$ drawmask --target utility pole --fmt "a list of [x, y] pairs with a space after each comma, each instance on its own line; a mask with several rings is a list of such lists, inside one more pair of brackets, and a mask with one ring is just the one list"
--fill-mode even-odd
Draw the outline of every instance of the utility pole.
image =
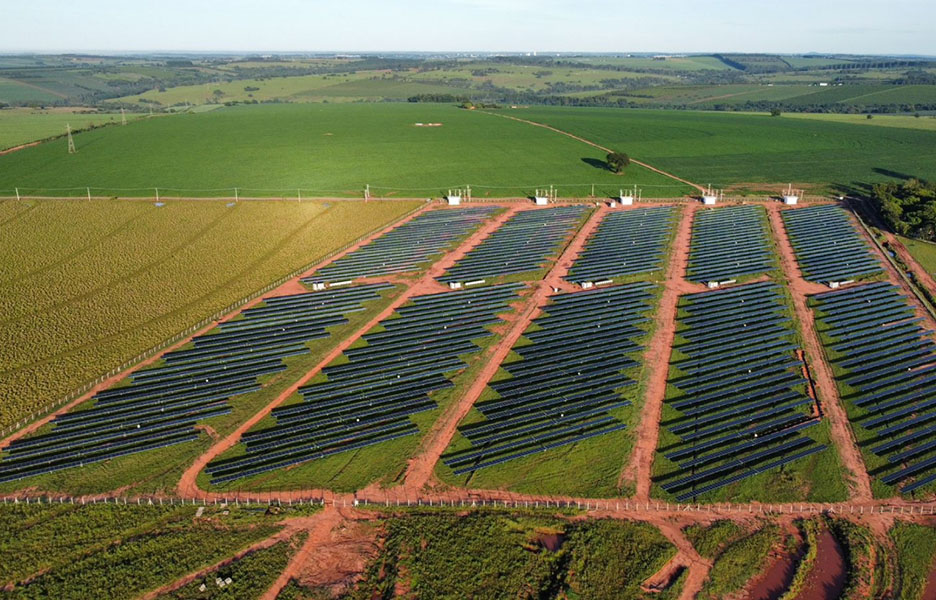
[[70, 127], [70, 124], [67, 123], [66, 126], [67, 131], [68, 151], [69, 154], [75, 154], [77, 151], [73, 139]]

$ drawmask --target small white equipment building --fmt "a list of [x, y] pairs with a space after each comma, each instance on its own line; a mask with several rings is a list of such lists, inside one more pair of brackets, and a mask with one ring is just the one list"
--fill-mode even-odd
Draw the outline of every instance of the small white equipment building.
[[797, 205], [802, 195], [802, 190], [795, 190], [792, 188], [792, 184], [790, 184], [787, 190], [783, 192], [782, 199], [784, 204], [789, 206], [793, 206]]

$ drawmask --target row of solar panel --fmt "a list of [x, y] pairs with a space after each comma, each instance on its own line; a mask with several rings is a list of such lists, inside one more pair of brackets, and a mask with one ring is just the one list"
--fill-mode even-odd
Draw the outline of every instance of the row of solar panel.
[[930, 331], [921, 327], [921, 318], [915, 317], [915, 311], [898, 287], [888, 282], [878, 282], [816, 295], [812, 301], [829, 358], [836, 367], [845, 399], [859, 409], [852, 412], [853, 423], [864, 430], [869, 451], [887, 462], [874, 471], [886, 485], [902, 484], [901, 492], [910, 493], [936, 480], [936, 376], [936, 354]]
[[366, 277], [372, 277], [419, 270], [432, 256], [439, 253], [456, 241], [467, 235], [493, 214], [498, 208], [489, 206], [474, 206], [465, 208], [431, 210], [420, 214], [369, 243], [318, 270], [314, 275], [304, 278], [303, 282], [308, 284], [319, 281], [331, 282]]
[[515, 214], [439, 278], [442, 283], [471, 281], [532, 271], [542, 267], [550, 255], [554, 253], [587, 211], [585, 206], [573, 205], [520, 211]]
[[769, 246], [764, 207], [753, 205], [741, 205], [707, 210], [696, 213], [692, 228], [687, 276], [688, 280], [696, 282], [721, 281], [763, 273], [772, 268], [772, 256]]
[[533, 344], [517, 345], [512, 350], [523, 358], [501, 366], [512, 377], [489, 383], [497, 398], [475, 403], [484, 420], [459, 426], [459, 431], [471, 446], [443, 455], [443, 461], [458, 476], [623, 429], [625, 425], [611, 411], [631, 405], [620, 392], [636, 382], [623, 372], [640, 364], [633, 357], [644, 348], [637, 340], [647, 332], [636, 325], [646, 320], [654, 298], [651, 283], [639, 283], [554, 296], [526, 336]]
[[833, 205], [820, 205], [783, 211], [782, 216], [799, 266], [804, 278], [809, 281], [822, 282], [842, 282], [881, 273], [882, 267], [879, 261], [872, 253], [867, 243], [858, 233], [844, 209]]
[[592, 281], [645, 273], [651, 273], [662, 269], [666, 245], [671, 236], [674, 222], [678, 213], [676, 207], [663, 206], [620, 211], [608, 213], [589, 238], [580, 254], [570, 269], [567, 279], [579, 281]]
[[782, 315], [787, 309], [781, 286], [766, 281], [719, 290], [686, 295], [680, 301], [677, 334], [683, 341], [674, 345], [673, 371], [669, 383], [676, 391], [666, 403], [680, 415], [663, 423], [680, 441], [659, 451], [676, 467], [656, 480], [679, 501], [685, 501], [821, 451], [824, 447], [802, 433], [819, 422], [807, 409], [815, 403], [804, 394], [803, 364], [797, 354], [791, 320]]
[[466, 366], [461, 356], [480, 350], [475, 340], [492, 334], [484, 326], [500, 320], [498, 314], [508, 310], [522, 284], [512, 284], [415, 297], [408, 305], [398, 309], [395, 316], [382, 321], [375, 330], [364, 335], [365, 345], [346, 350], [342, 359], [324, 369], [327, 380], [299, 389], [304, 402], [274, 409], [275, 425], [248, 432], [241, 438], [246, 450], [243, 455], [210, 463], [206, 468], [215, 485], [419, 433], [409, 416], [436, 408], [431, 394], [452, 386], [451, 376]]
[[271, 298], [258, 307], [247, 309], [237, 318], [221, 324], [206, 334], [193, 338], [191, 346], [165, 354], [161, 364], [132, 374], [129, 385], [107, 389], [96, 394], [91, 407], [57, 416], [52, 422], [51, 432], [21, 438], [11, 443], [0, 465], [0, 481], [7, 481], [101, 461], [195, 439], [199, 433], [192, 427], [198, 422], [230, 411], [228, 398], [260, 389], [259, 378], [284, 370], [283, 358], [308, 351], [308, 341], [329, 336], [326, 328], [346, 321], [341, 313], [362, 309], [362, 303], [380, 298], [380, 292], [393, 286], [378, 284], [330, 291]]

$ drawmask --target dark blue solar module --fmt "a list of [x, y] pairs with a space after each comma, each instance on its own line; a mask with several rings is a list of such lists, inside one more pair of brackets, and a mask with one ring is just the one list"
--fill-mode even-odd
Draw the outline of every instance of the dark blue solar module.
[[21, 438], [10, 444], [0, 465], [0, 481], [8, 481], [102, 461], [121, 456], [194, 440], [199, 436], [193, 426], [202, 420], [230, 412], [229, 398], [260, 389], [259, 378], [285, 369], [284, 357], [309, 352], [307, 342], [330, 335], [326, 328], [347, 321], [342, 315], [362, 309], [362, 303], [378, 299], [380, 290], [394, 287], [388, 284], [375, 284], [265, 299], [261, 305], [244, 310], [239, 318], [221, 323], [208, 333], [193, 338], [190, 347], [164, 354], [163, 364], [135, 372], [128, 377], [130, 384], [101, 391], [94, 396], [91, 407], [61, 415], [52, 420], [50, 432]]
[[[475, 341], [491, 333], [472, 318], [476, 306], [487, 321], [501, 322], [498, 315], [510, 309], [509, 303], [515, 301], [522, 284], [502, 285], [414, 297], [392, 317], [381, 321], [377, 331], [362, 336], [367, 345], [346, 350], [342, 360], [322, 370], [328, 379], [299, 389], [303, 402], [273, 409], [274, 425], [252, 430], [243, 435], [244, 455], [233, 458], [216, 460], [205, 467], [214, 484], [219, 484], [420, 433], [410, 416], [437, 408], [431, 394], [453, 386], [452, 377], [466, 367], [463, 357], [481, 350]], [[386, 334], [397, 331], [406, 332], [400, 336]], [[467, 324], [461, 322], [459, 315], [466, 315]]]
[[923, 318], [915, 316], [918, 310], [900, 288], [887, 282], [876, 282], [812, 296], [811, 303], [816, 312], [817, 326], [831, 360], [837, 367], [838, 380], [844, 388], [843, 399], [856, 407], [850, 414], [854, 426], [861, 427], [871, 434], [867, 439], [867, 451], [887, 459], [889, 465], [874, 471], [883, 483], [900, 487], [901, 492], [910, 493], [936, 481], [936, 391], [936, 354], [930, 331], [922, 327]]
[[878, 259], [874, 256], [865, 240], [861, 237], [844, 209], [833, 205], [821, 205], [781, 211], [782, 217], [804, 279], [819, 282], [841, 282], [881, 273], [883, 269]]
[[765, 209], [755, 205], [741, 205], [714, 209], [706, 209], [696, 213], [692, 227], [687, 279], [696, 282], [722, 281], [766, 272], [773, 268], [773, 259], [769, 244]]
[[630, 323], [644, 320], [653, 303], [652, 284], [638, 283], [552, 296], [529, 333], [531, 344], [514, 346], [514, 350], [523, 359], [501, 365], [511, 377], [488, 384], [498, 397], [476, 403], [475, 408], [484, 419], [459, 426], [459, 432], [471, 447], [450, 452], [441, 457], [456, 475], [469, 474], [478, 470], [621, 430], [627, 427], [611, 412], [631, 405], [622, 395], [622, 390], [637, 383], [623, 372], [639, 365], [638, 358], [643, 349], [640, 339], [646, 332]]
[[587, 241], [583, 249], [569, 270], [567, 279], [574, 281], [593, 281], [644, 273], [651, 273], [663, 269], [666, 245], [671, 236], [678, 211], [676, 207], [663, 206], [647, 208], [636, 208], [608, 213]]
[[313, 275], [303, 279], [304, 283], [323, 281], [331, 282], [420, 270], [435, 256], [469, 234], [492, 215], [498, 208], [490, 206], [473, 206], [467, 207], [438, 209], [424, 212], [367, 244], [320, 269]]
[[550, 256], [556, 253], [588, 210], [581, 204], [520, 211], [515, 214], [447, 271], [439, 280], [444, 283], [455, 282], [469, 282], [488, 278], [522, 273], [542, 268]]
[[692, 500], [700, 496], [821, 451], [824, 447], [805, 435], [807, 429], [818, 422], [810, 409], [815, 402], [804, 394], [806, 386], [791, 321], [785, 314], [790, 310], [779, 286], [770, 282], [760, 282], [682, 296], [676, 334], [687, 342], [673, 344], [677, 358], [671, 365], [677, 369], [670, 377], [669, 384], [677, 393], [668, 395], [667, 404], [680, 414], [664, 425], [680, 441], [660, 451], [673, 468], [655, 480], [679, 501]]

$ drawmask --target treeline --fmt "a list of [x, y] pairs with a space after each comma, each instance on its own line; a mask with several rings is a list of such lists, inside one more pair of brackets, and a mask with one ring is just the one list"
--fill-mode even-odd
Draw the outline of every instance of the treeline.
[[875, 206], [888, 226], [898, 234], [930, 241], [936, 241], [936, 182], [926, 182], [913, 178], [900, 183], [889, 182], [873, 185], [872, 198]]

